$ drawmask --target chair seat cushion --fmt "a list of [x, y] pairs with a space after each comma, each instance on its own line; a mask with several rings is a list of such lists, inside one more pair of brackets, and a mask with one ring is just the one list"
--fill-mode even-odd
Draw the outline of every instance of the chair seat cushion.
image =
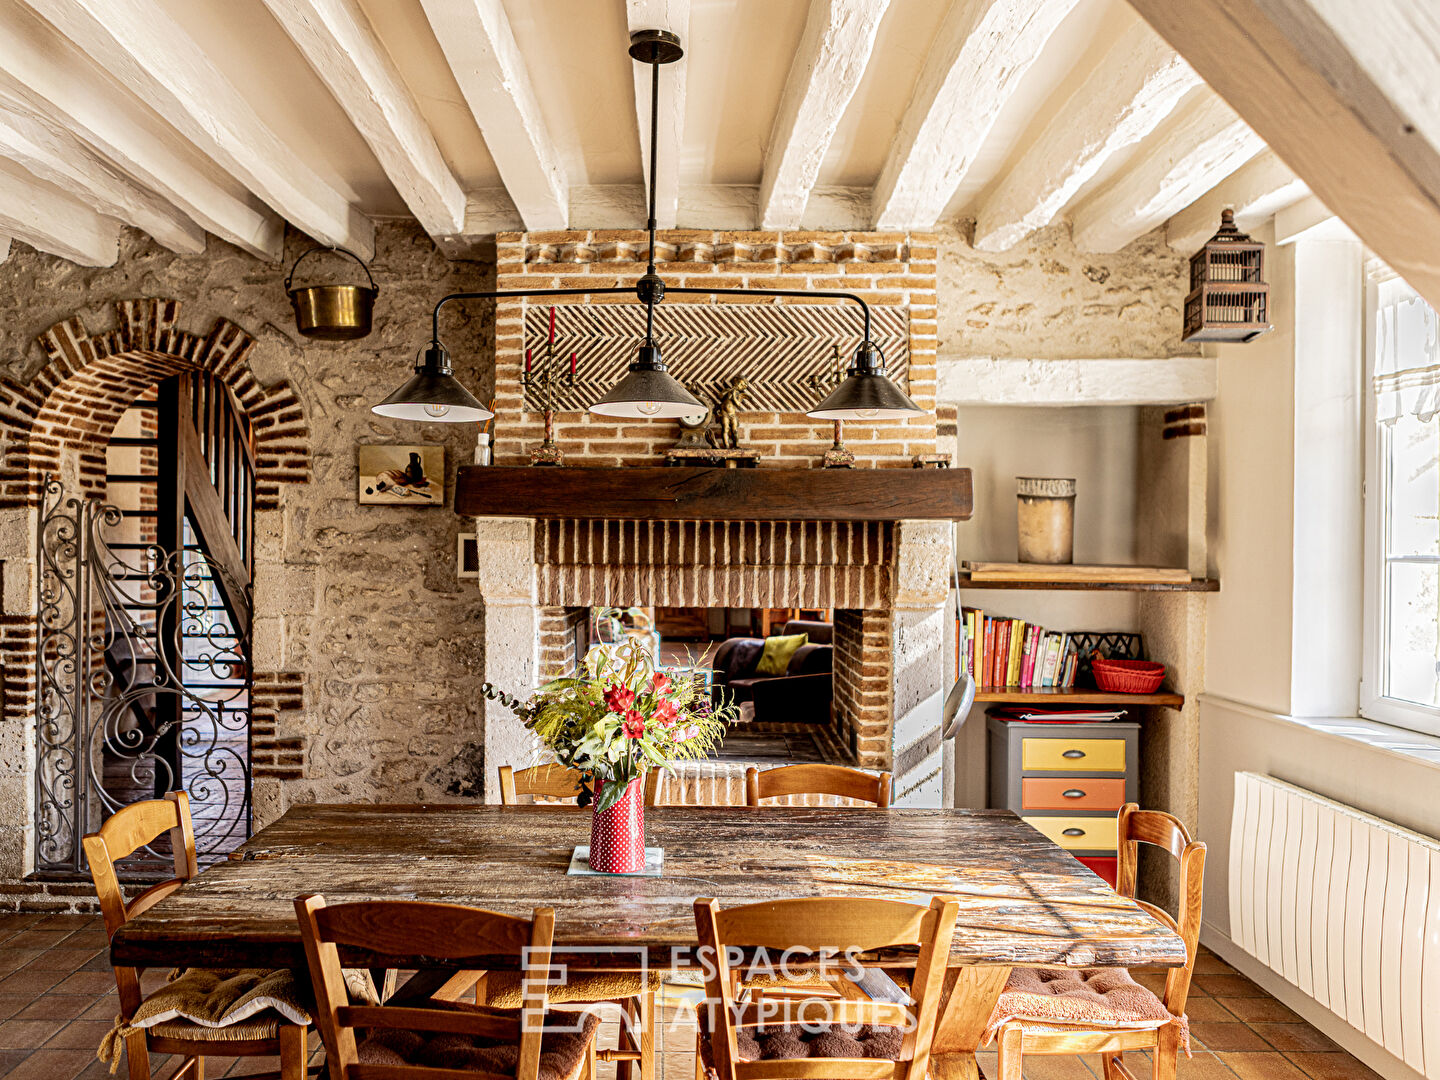
[[[663, 983], [664, 974], [657, 971], [641, 972], [584, 972], [570, 971], [565, 974], [564, 982], [547, 986], [547, 997], [551, 1004], [610, 1002], [638, 996], [646, 990], [658, 991]], [[515, 1009], [521, 1007], [522, 973], [518, 971], [491, 971], [486, 975], [485, 990], [486, 1004], [493, 1008]]]
[[[745, 1062], [817, 1058], [898, 1060], [904, 1037], [902, 1029], [893, 1026], [815, 1024], [804, 1027], [742, 1028], [736, 1032], [736, 1042], [740, 1060]], [[709, 1032], [702, 1034], [699, 1041], [702, 1064], [708, 1080], [717, 1080]]]
[[1141, 1030], [1161, 1027], [1173, 1021], [1180, 1025], [1182, 1044], [1188, 1048], [1188, 1027], [1184, 1017], [1173, 1017], [1155, 994], [1139, 984], [1122, 968], [1078, 969], [1035, 969], [1015, 968], [993, 1010], [986, 1031], [987, 1042], [1006, 1024], [1019, 1021], [1029, 1030], [1071, 1029], [1082, 1030]]
[[[469, 1070], [514, 1076], [517, 1068], [520, 1048], [518, 1043], [461, 1034], [372, 1029], [357, 1045], [357, 1060], [363, 1064], [402, 1066], [421, 1066], [438, 1069]], [[546, 1014], [540, 1054], [538, 1080], [575, 1080], [581, 1073], [588, 1046], [593, 1042], [600, 1018], [592, 1012], [550, 1012]], [[432, 1002], [425, 1007], [456, 1011], [494, 1014], [495, 1010], [453, 1002]], [[506, 1010], [514, 1017], [519, 1013]]]

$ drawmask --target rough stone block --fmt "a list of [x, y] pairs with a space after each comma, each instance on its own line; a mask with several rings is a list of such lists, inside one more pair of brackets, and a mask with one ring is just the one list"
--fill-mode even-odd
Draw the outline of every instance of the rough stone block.
[[267, 573], [259, 575], [255, 584], [254, 613], [257, 618], [290, 615], [306, 615], [315, 613], [317, 602], [317, 570], [311, 567], [276, 566]]

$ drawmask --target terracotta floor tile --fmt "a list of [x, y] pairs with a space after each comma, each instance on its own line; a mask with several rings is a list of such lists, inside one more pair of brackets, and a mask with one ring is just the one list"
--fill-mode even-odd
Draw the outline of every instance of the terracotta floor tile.
[[1203, 952], [1197, 957], [1194, 969], [1194, 974], [1237, 974], [1236, 970], [1213, 953]]
[[95, 918], [91, 915], [66, 913], [49, 915], [43, 917], [33, 925], [33, 929], [44, 930], [63, 930], [70, 932], [81, 929], [91, 928], [95, 922]]
[[87, 929], [77, 931], [69, 935], [64, 941], [64, 945], [68, 947], [80, 947], [100, 949], [108, 946], [109, 942], [108, 936], [103, 929]]
[[113, 974], [102, 972], [75, 972], [64, 977], [54, 988], [52, 992], [60, 994], [83, 994], [93, 996], [105, 993], [116, 986]]
[[40, 1049], [31, 1054], [6, 1076], [5, 1080], [71, 1080], [95, 1061], [93, 1049], [68, 1048], [64, 1049]]
[[29, 1055], [30, 1051], [26, 1050], [0, 1050], [0, 1078], [6, 1075]]
[[1233, 1022], [1238, 1018], [1225, 1005], [1221, 999], [1205, 997], [1192, 998], [1187, 1001], [1186, 1014], [1191, 1021], [1210, 1021]]
[[35, 1049], [39, 1047], [62, 1028], [65, 1024], [64, 1019], [12, 1019], [0, 1023], [0, 1049]]
[[1242, 975], [1196, 975], [1193, 980], [1193, 984], [1212, 996], [1223, 997], [1263, 997], [1268, 995], [1263, 989]]
[[111, 1030], [112, 1026], [110, 1022], [99, 1020], [76, 1020], [68, 1024], [45, 1044], [46, 1048], [88, 1048], [93, 1051], [98, 1049], [105, 1035]]
[[1303, 1022], [1300, 1016], [1271, 996], [1239, 998], [1219, 997], [1215, 999], [1238, 1018], [1248, 1023], [1299, 1023]]
[[112, 1019], [119, 1013], [119, 1002], [118, 995], [112, 994], [97, 1000], [80, 1015], [79, 1019]]
[[[1198, 1050], [1188, 1060], [1182, 1052], [1177, 1062], [1177, 1075], [1180, 1080], [1234, 1080], [1234, 1073], [1216, 1055]], [[1142, 1077], [1146, 1077], [1150, 1073], [1132, 1067], [1131, 1071]], [[1131, 1055], [1126, 1055], [1127, 1062]]]
[[1269, 1044], [1247, 1025], [1237, 1022], [1192, 1022], [1190, 1026], [1192, 1038], [1199, 1040], [1203, 1048], [1210, 1051], [1264, 1051], [1272, 1049]]
[[1255, 1023], [1250, 1026], [1277, 1049], [1284, 1051], [1331, 1052], [1343, 1049], [1309, 1024], [1302, 1021], [1295, 1023]]
[[1094, 1075], [1081, 1058], [1074, 1055], [1025, 1055], [1023, 1061], [1023, 1074], [1026, 1080], [1094, 1080]]
[[33, 997], [13, 994], [0, 995], [0, 1020], [7, 1020], [33, 1002]]
[[[83, 969], [92, 959], [103, 956], [102, 951], [86, 948], [72, 948], [62, 945], [42, 951], [29, 965], [39, 970], [47, 970], [62, 971], [67, 973]], [[108, 957], [106, 963], [108, 969]]]
[[9, 949], [45, 949], [57, 945], [73, 932], [66, 930], [38, 930], [31, 928], [23, 931], [6, 940], [3, 945]]
[[45, 992], [58, 983], [63, 976], [62, 972], [50, 972], [25, 968], [0, 979], [0, 995], [20, 995], [29, 1000], [38, 994]]
[[1380, 1076], [1348, 1053], [1343, 1052], [1288, 1052], [1285, 1056], [1301, 1068], [1306, 1075], [1316, 1080], [1381, 1080]]
[[41, 948], [11, 948], [0, 945], [0, 976], [8, 975], [22, 967], [38, 959], [49, 951]]
[[1305, 1074], [1279, 1052], [1222, 1052], [1217, 1056], [1242, 1080], [1306, 1080]]
[[89, 1005], [91, 999], [76, 995], [66, 995], [44, 994], [36, 998], [15, 1014], [15, 1019], [49, 1019], [69, 1021], [78, 1017]]

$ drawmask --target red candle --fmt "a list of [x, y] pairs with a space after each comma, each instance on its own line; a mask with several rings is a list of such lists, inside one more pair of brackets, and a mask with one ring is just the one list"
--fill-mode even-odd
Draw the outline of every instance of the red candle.
[[531, 350], [527, 348], [525, 356], [525, 370], [528, 374], [531, 369], [532, 357]]
[[553, 345], [555, 338], [555, 307], [551, 306], [549, 310], [549, 342]]
[[576, 372], [577, 355], [576, 351], [572, 351], [571, 358], [571, 375], [574, 376]]

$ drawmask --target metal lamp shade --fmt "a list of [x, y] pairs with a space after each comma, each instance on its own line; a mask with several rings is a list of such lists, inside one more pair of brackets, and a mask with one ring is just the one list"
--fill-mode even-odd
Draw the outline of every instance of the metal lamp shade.
[[589, 408], [590, 412], [598, 415], [634, 419], [675, 419], [705, 412], [707, 407], [699, 401], [665, 370], [658, 349], [651, 346], [641, 346], [638, 360], [631, 365], [626, 375], [606, 394]]
[[902, 419], [909, 415], [924, 412], [883, 373], [882, 359], [877, 348], [867, 343], [860, 346], [845, 379], [818, 405], [806, 413], [814, 419], [853, 421], [878, 421]]
[[490, 419], [494, 414], [465, 389], [448, 371], [428, 366], [416, 371], [415, 375], [382, 402], [372, 407], [372, 412], [378, 415], [402, 420], [449, 423], [478, 422]]

